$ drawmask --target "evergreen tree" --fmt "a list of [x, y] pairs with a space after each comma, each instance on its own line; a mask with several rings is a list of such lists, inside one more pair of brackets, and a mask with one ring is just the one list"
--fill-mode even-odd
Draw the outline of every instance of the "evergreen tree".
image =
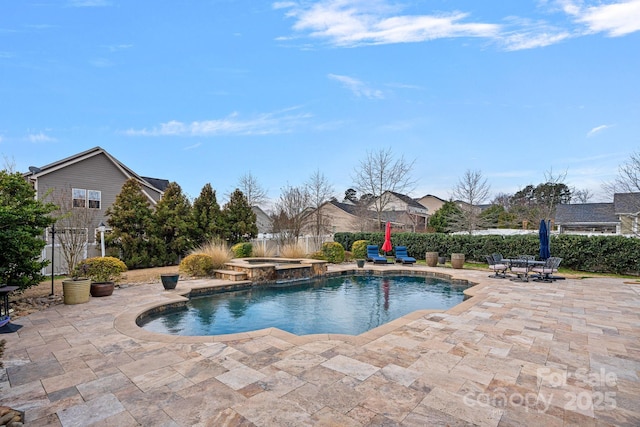
[[224, 237], [228, 239], [231, 244], [243, 241], [247, 241], [257, 236], [258, 231], [256, 223], [256, 215], [251, 209], [244, 194], [237, 188], [231, 195], [229, 201], [224, 206], [222, 212], [223, 224], [223, 231]]
[[156, 206], [155, 212], [153, 216], [153, 234], [158, 240], [163, 249], [160, 256], [161, 263], [165, 265], [169, 265], [178, 263], [180, 258], [193, 246], [191, 235], [193, 227], [191, 207], [190, 203], [186, 196], [182, 193], [181, 187], [175, 182], [171, 182], [165, 190], [163, 196]]
[[15, 286], [25, 289], [37, 284], [44, 279], [40, 272], [50, 262], [46, 260], [39, 261], [42, 250], [47, 243], [42, 238], [43, 231], [56, 220], [48, 215], [55, 210], [56, 206], [50, 203], [45, 204], [35, 198], [35, 191], [20, 173], [11, 173], [3, 169], [0, 173], [0, 283]]
[[143, 193], [137, 181], [132, 178], [125, 182], [120, 192], [116, 197], [115, 202], [107, 209], [106, 213], [109, 217], [107, 223], [112, 228], [112, 232], [107, 234], [105, 239], [108, 246], [118, 248], [121, 256], [128, 268], [134, 268], [147, 267], [151, 265], [151, 260], [154, 255], [153, 242], [149, 235], [153, 211], [149, 200]]
[[449, 201], [444, 203], [442, 207], [435, 212], [429, 219], [429, 226], [433, 228], [435, 232], [450, 232], [450, 223], [453, 219], [458, 218], [462, 215], [462, 212], [458, 206], [452, 201]]
[[201, 244], [210, 240], [220, 234], [221, 210], [216, 198], [216, 193], [209, 182], [202, 189], [200, 195], [194, 200], [192, 210], [194, 235], [193, 236], [194, 244]]

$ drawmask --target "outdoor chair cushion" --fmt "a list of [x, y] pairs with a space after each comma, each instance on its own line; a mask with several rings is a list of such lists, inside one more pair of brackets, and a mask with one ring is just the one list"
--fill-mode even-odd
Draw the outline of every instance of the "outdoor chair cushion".
[[406, 246], [396, 246], [395, 249], [395, 256], [396, 262], [401, 262], [404, 264], [412, 264], [416, 262], [416, 259], [412, 257], [408, 256], [408, 254]]

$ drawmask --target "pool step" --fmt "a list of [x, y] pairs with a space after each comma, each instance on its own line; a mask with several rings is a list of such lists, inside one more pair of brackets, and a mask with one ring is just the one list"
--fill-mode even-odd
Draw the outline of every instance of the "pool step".
[[231, 270], [215, 270], [215, 278], [218, 279], [233, 281], [242, 281], [247, 280], [247, 273], [243, 272]]

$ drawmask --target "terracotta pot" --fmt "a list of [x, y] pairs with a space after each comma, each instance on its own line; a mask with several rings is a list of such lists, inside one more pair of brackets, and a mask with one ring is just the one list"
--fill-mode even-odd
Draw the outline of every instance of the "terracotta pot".
[[114, 288], [114, 282], [91, 282], [90, 292], [92, 297], [99, 297], [108, 296], [112, 295]]
[[438, 256], [438, 252], [426, 252], [426, 258], [425, 256], [427, 266], [431, 267], [435, 267], [437, 264]]
[[452, 268], [457, 269], [462, 269], [464, 264], [465, 256], [463, 253], [453, 253], [451, 256], [451, 260]]

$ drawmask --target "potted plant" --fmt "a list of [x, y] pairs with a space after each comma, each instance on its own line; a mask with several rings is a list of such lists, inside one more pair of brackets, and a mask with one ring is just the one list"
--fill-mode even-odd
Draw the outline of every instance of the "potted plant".
[[95, 297], [108, 296], [112, 294], [114, 289], [115, 283], [120, 277], [123, 272], [127, 270], [126, 266], [120, 259], [113, 257], [94, 257], [83, 260], [78, 264], [78, 268], [82, 268], [87, 276], [92, 282], [90, 286], [90, 294]]
[[179, 278], [179, 273], [170, 273], [166, 274], [162, 274], [160, 275], [161, 281], [165, 290], [169, 290], [174, 289], [176, 288]]
[[358, 268], [363, 268], [365, 264], [366, 260], [366, 248], [368, 244], [368, 240], [358, 240], [353, 243], [351, 250], [353, 257], [356, 261]]

